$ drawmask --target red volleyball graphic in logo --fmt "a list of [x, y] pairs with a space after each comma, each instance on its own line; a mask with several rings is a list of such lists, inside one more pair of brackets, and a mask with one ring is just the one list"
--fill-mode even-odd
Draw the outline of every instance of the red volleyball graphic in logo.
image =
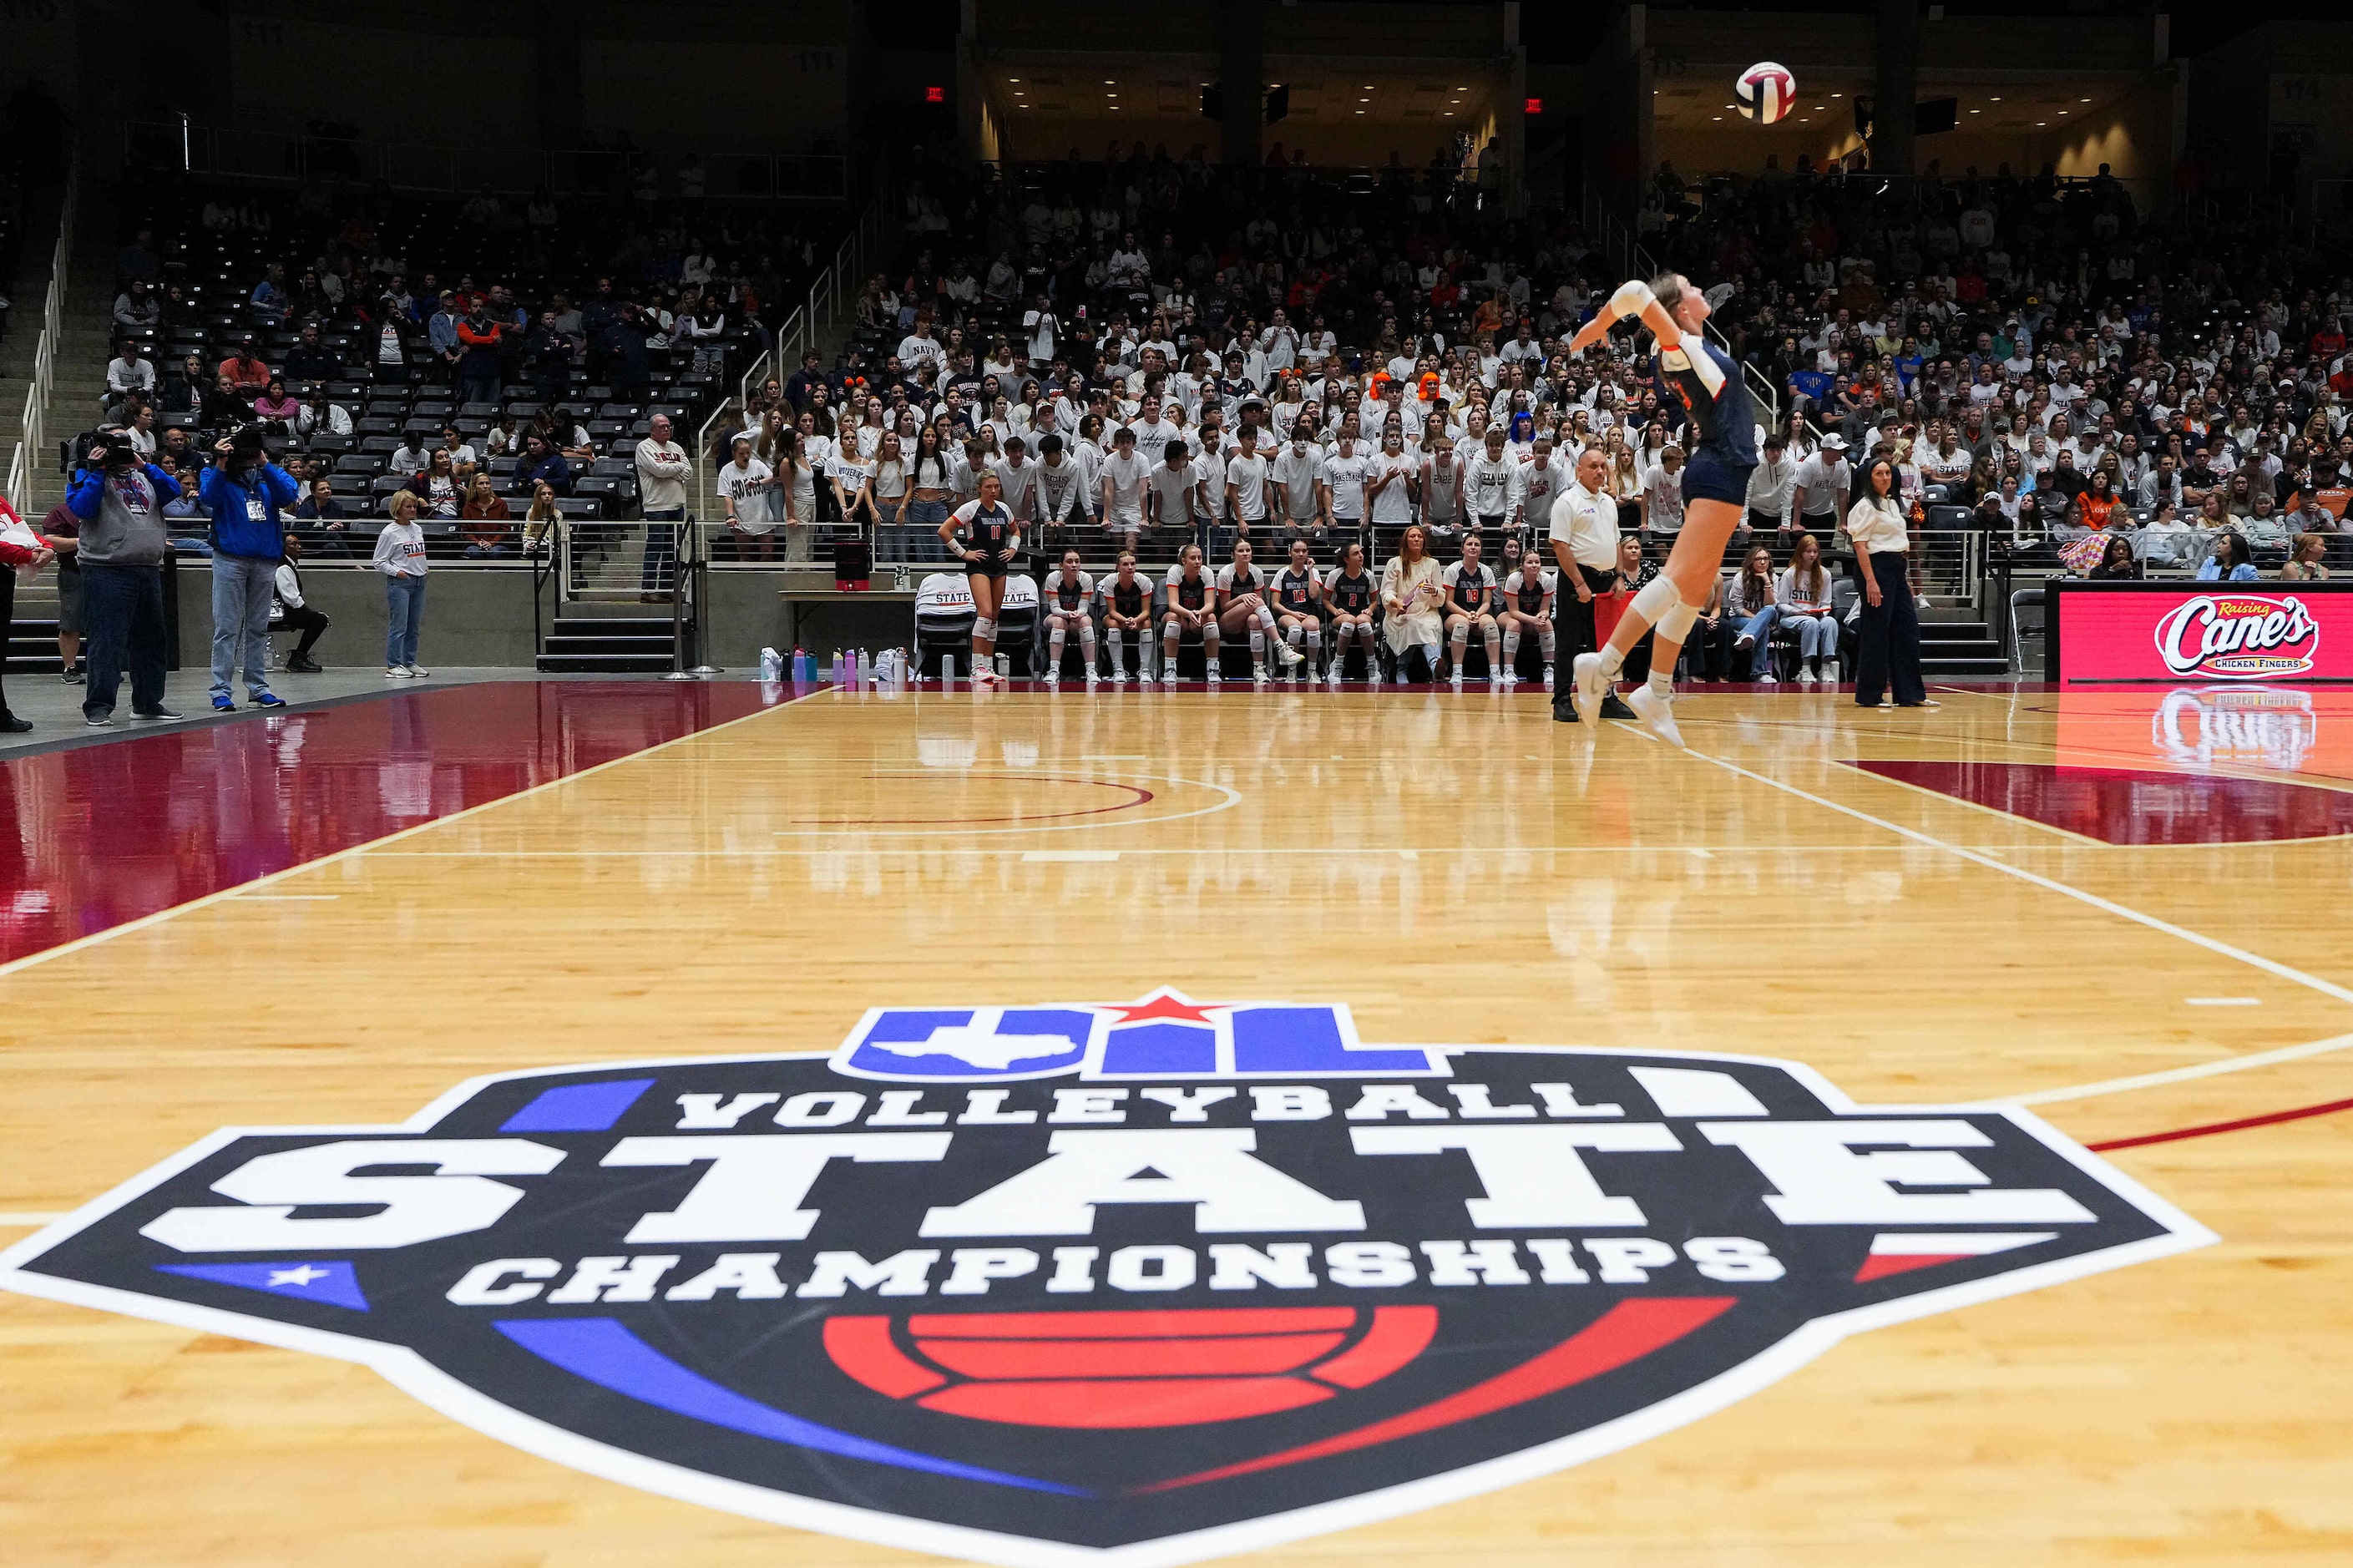
[[2200, 676], [2225, 679], [2262, 679], [2299, 674], [2314, 668], [2321, 628], [2299, 597], [2251, 595], [2207, 595], [2187, 599], [2158, 619], [2154, 631], [2156, 646], [2168, 670], [2176, 676]]
[[1222, 1421], [1299, 1408], [1374, 1384], [1404, 1367], [1430, 1345], [1439, 1323], [1435, 1306], [1349, 1307], [943, 1314], [834, 1317], [824, 1325], [823, 1344], [835, 1365], [869, 1389], [936, 1412], [993, 1422], [1051, 1427], [1151, 1428]]

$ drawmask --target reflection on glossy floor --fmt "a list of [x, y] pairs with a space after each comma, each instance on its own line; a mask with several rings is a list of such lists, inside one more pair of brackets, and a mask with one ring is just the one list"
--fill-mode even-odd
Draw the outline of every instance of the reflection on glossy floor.
[[[1863, 713], [1835, 694], [1699, 692], [1681, 703], [1688, 755], [1630, 731], [1555, 726], [1534, 695], [819, 694], [765, 711], [746, 687], [696, 721], [642, 728], [592, 773], [506, 763], [491, 805], [423, 785], [469, 732], [491, 765], [497, 723], [402, 736], [357, 707], [315, 715], [321, 749], [183, 784], [183, 840], [233, 842], [217, 791], [280, 816], [260, 837], [305, 847], [171, 884], [164, 904], [292, 863], [271, 880], [45, 959], [33, 950], [90, 927], [26, 922], [44, 884], [70, 890], [36, 781], [16, 776], [16, 963], [0, 979], [0, 1243], [225, 1124], [395, 1121], [470, 1074], [601, 1058], [829, 1048], [870, 1005], [1134, 998], [1164, 983], [1197, 996], [1346, 1001], [1366, 1040], [1597, 1044], [1746, 1051], [1809, 1062], [1862, 1102], [2020, 1098], [2089, 1144], [2246, 1121], [2260, 1126], [2117, 1149], [2115, 1163], [2221, 1234], [2221, 1246], [1863, 1335], [1728, 1411], [1603, 1459], [1489, 1495], [1259, 1554], [1250, 1563], [1943, 1563], [2353, 1562], [2353, 1117], [2266, 1118], [2353, 1097], [2353, 840], [2346, 837], [2353, 695], [1946, 692], [1936, 712]], [[13, 1296], [0, 1296], [0, 1493], [12, 1563], [914, 1563], [912, 1554], [772, 1527], [631, 1490], [525, 1455], [434, 1415], [355, 1366]], [[304, 837], [360, 798], [389, 845]], [[601, 721], [578, 705], [542, 742], [558, 750]]]

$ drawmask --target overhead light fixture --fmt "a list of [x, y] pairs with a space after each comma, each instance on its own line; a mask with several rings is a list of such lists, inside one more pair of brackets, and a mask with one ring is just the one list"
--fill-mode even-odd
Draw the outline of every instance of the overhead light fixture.
[[1978, 110], [1971, 109], [1968, 112], [1973, 115], [1980, 114], [1982, 111]]
[[1723, 117], [1719, 115], [1710, 117], [1713, 121], [1720, 122]]
[[2089, 103], [2093, 101], [2092, 98], [2086, 97], [2078, 100], [2083, 103]]
[[1366, 111], [1361, 109], [1353, 112], [1362, 117]]
[[1103, 85], [1110, 86], [1115, 86], [1115, 79], [1103, 79]]
[[1843, 97], [1843, 93], [1832, 93], [1828, 96], [1833, 99], [1840, 99]]
[[1997, 103], [2002, 101], [2001, 98], [1998, 96], [1990, 97], [1989, 101]]

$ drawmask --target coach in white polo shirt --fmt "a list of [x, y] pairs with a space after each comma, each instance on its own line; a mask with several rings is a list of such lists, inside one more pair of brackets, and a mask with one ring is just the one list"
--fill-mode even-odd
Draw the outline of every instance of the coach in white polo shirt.
[[[1559, 571], [1559, 589], [1555, 595], [1556, 661], [1554, 719], [1563, 722], [1579, 722], [1571, 697], [1576, 686], [1569, 666], [1577, 653], [1597, 651], [1595, 596], [1614, 587], [1620, 540], [1616, 500], [1608, 492], [1609, 462], [1599, 445], [1588, 447], [1578, 458], [1573, 478], [1550, 507], [1548, 537]], [[1606, 717], [1633, 717], [1612, 689], [1601, 710]]]

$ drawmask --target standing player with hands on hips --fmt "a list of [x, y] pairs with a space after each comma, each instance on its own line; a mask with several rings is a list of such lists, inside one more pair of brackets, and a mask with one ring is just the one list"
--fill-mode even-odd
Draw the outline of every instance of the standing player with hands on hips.
[[1018, 548], [1020, 529], [1003, 501], [1003, 481], [994, 470], [979, 477], [977, 497], [957, 508], [939, 528], [940, 539], [965, 563], [976, 616], [972, 634], [972, 673], [976, 684], [995, 684], [994, 657], [997, 615], [1010, 563]]
[[1630, 279], [1574, 337], [1569, 347], [1577, 353], [1603, 339], [1620, 320], [1636, 319], [1654, 335], [1656, 381], [1680, 402], [1686, 415], [1688, 463], [1683, 474], [1686, 513], [1664, 572], [1635, 594], [1604, 648], [1575, 658], [1576, 706], [1587, 724], [1598, 722], [1603, 698], [1612, 690], [1627, 654], [1647, 631], [1657, 628], [1648, 682], [1630, 694], [1628, 703], [1662, 739], [1683, 744], [1672, 711], [1672, 673], [1681, 647], [1712, 594], [1726, 543], [1742, 519], [1750, 473], [1757, 464], [1752, 401], [1736, 363], [1706, 342], [1702, 332], [1711, 307], [1683, 274], [1664, 274], [1650, 283]]

